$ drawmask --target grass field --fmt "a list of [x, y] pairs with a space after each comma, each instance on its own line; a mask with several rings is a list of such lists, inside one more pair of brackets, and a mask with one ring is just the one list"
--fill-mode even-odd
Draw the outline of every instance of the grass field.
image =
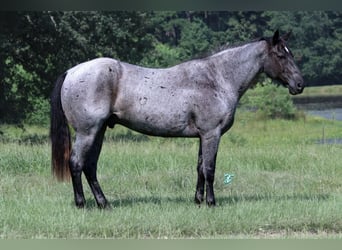
[[[237, 112], [236, 122], [230, 132], [223, 136], [218, 154], [215, 185], [216, 196], [218, 205], [214, 208], [209, 208], [204, 205], [199, 207], [193, 203], [196, 180], [196, 168], [198, 144], [197, 139], [169, 139], [149, 137], [134, 133], [120, 127], [108, 131], [99, 163], [98, 175], [104, 191], [112, 206], [110, 210], [98, 210], [85, 180], [84, 183], [87, 205], [85, 209], [79, 210], [74, 207], [71, 183], [58, 183], [51, 177], [50, 166], [50, 145], [46, 142], [48, 128], [28, 127], [26, 131], [3, 126], [1, 128], [3, 141], [0, 145], [0, 238], [342, 238], [342, 168], [341, 157], [342, 145], [318, 144], [324, 130], [325, 138], [342, 138], [342, 123], [337, 121], [329, 121], [313, 117], [308, 117], [296, 121], [274, 120], [257, 120], [253, 113]], [[230, 173], [236, 175], [229, 185], [224, 184], [224, 173]]]
[[333, 85], [321, 86], [305, 88], [304, 92], [299, 96], [296, 97], [318, 96], [329, 96], [334, 95], [332, 96], [341, 95], [342, 97], [342, 84], [338, 85]]
[[312, 87], [305, 88], [304, 92], [300, 95], [292, 96], [292, 99], [297, 108], [303, 110], [312, 110], [316, 111], [318, 110], [333, 109], [342, 108], [342, 84], [339, 85], [332, 85]]

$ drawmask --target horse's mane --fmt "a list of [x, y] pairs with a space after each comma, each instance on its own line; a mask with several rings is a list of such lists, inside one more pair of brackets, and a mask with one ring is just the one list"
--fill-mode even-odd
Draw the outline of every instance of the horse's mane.
[[204, 59], [222, 51], [239, 47], [252, 43], [265, 40], [267, 41], [271, 38], [260, 37], [252, 40], [240, 42], [238, 42], [230, 44], [229, 42], [212, 49], [212, 50], [195, 55], [191, 60], [202, 59]]
[[259, 39], [255, 39], [247, 41], [232, 43], [234, 44], [227, 43], [218, 47], [213, 50], [214, 54], [215, 53], [225, 50], [229, 49], [243, 46], [247, 44], [256, 42], [262, 40], [266, 40], [263, 38], [257, 38]]

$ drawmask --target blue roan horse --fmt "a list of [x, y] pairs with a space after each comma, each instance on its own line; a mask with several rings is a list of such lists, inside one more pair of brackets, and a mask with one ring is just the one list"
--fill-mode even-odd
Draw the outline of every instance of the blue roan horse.
[[[233, 125], [234, 115], [238, 101], [260, 73], [264, 72], [267, 76], [280, 82], [294, 95], [303, 92], [304, 83], [301, 73], [294, 61], [292, 54], [285, 43], [290, 33], [280, 37], [277, 30], [271, 38], [264, 38], [239, 46], [225, 49], [205, 58], [188, 61], [172, 67], [161, 69], [140, 67], [109, 58], [100, 58], [82, 63], [70, 69], [58, 78], [52, 94], [51, 110], [52, 169], [57, 179], [62, 180], [71, 176], [76, 207], [84, 207], [85, 201], [81, 179], [83, 171], [99, 207], [106, 207], [108, 203], [97, 180], [97, 164], [107, 126], [113, 128], [116, 123], [148, 135], [167, 137], [198, 137], [200, 141], [197, 170], [198, 176], [194, 202], [200, 204], [204, 199], [204, 194], [206, 190], [206, 202], [209, 206], [215, 204], [213, 183], [214, 179], [216, 159], [220, 138]], [[77, 134], [72, 150], [68, 125], [72, 126]]]

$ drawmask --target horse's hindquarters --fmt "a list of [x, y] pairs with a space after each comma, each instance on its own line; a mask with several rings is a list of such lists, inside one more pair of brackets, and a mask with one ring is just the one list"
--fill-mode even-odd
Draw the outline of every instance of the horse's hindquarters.
[[99, 129], [105, 121], [111, 114], [111, 107], [113, 100], [114, 85], [113, 83], [119, 73], [116, 67], [117, 63], [115, 60], [106, 58], [100, 58], [76, 66], [69, 70], [61, 91], [61, 101], [65, 115], [70, 123], [76, 131], [82, 131], [84, 132], [92, 128]]

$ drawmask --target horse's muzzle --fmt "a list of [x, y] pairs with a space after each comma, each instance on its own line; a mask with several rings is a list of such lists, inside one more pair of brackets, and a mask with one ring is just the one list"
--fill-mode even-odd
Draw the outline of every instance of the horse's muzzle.
[[288, 86], [289, 92], [290, 94], [294, 95], [301, 94], [303, 92], [305, 85], [303, 79], [299, 79], [299, 80], [292, 82], [290, 82]]

